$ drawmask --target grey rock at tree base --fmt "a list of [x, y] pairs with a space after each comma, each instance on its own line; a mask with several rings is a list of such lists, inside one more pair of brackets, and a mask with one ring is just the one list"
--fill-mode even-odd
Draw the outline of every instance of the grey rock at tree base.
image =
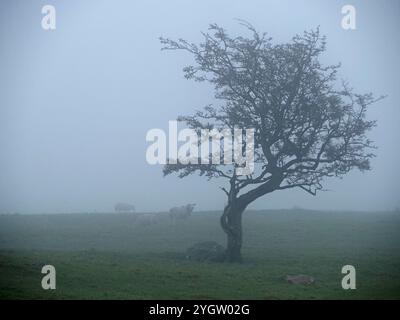
[[303, 275], [299, 274], [301, 275], [287, 275], [286, 277], [286, 281], [292, 284], [298, 284], [309, 285], [314, 283], [315, 281], [316, 280], [312, 277], [307, 275]]
[[225, 248], [216, 242], [212, 241], [205, 241], [207, 242], [202, 242], [194, 244], [194, 245], [187, 249], [186, 254], [186, 258], [193, 261], [204, 262], [223, 262], [225, 259]]

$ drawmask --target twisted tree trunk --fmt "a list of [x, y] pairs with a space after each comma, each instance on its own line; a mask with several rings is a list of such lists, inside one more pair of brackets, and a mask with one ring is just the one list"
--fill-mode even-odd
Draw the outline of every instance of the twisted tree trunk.
[[242, 213], [244, 212], [245, 206], [235, 201], [233, 201], [226, 206], [220, 220], [222, 229], [223, 229], [227, 236], [227, 240], [226, 255], [225, 260], [228, 262], [241, 262], [242, 260], [241, 254], [242, 242]]
[[221, 226], [227, 236], [227, 243], [225, 260], [228, 262], [241, 262], [242, 260], [241, 254], [242, 242], [242, 214], [248, 205], [260, 197], [275, 190], [279, 186], [283, 179], [283, 175], [278, 171], [271, 179], [252, 190], [238, 197], [239, 189], [235, 183], [235, 174], [230, 181], [230, 188], [229, 192], [223, 188], [228, 197], [228, 204], [225, 206], [224, 211], [220, 219]]

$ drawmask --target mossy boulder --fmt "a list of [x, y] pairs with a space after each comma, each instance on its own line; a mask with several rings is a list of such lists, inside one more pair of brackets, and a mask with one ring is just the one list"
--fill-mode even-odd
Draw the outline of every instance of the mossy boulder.
[[202, 242], [194, 244], [194, 245], [187, 249], [186, 254], [186, 258], [193, 261], [204, 262], [223, 262], [225, 259], [225, 248], [216, 242], [212, 241], [205, 241], [207, 242]]

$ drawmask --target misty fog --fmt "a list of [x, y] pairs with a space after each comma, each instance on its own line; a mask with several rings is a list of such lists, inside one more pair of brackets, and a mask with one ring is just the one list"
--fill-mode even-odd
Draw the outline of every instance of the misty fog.
[[162, 52], [159, 37], [182, 38], [198, 44], [210, 23], [218, 23], [232, 35], [247, 33], [235, 18], [246, 19], [259, 30], [267, 32], [276, 43], [289, 41], [295, 34], [320, 26], [322, 34], [327, 35], [327, 50], [323, 57], [326, 64], [342, 63], [339, 76], [349, 82], [357, 92], [388, 96], [370, 107], [369, 117], [378, 121], [370, 136], [378, 147], [371, 171], [364, 173], [354, 171], [341, 179], [327, 179], [324, 186], [328, 190], [313, 197], [301, 190], [277, 191], [255, 202], [250, 208], [256, 209], [300, 207], [329, 210], [392, 210], [400, 205], [400, 173], [398, 169], [400, 128], [398, 124], [400, 94], [398, 53], [400, 49], [399, 26], [400, 3], [396, 1], [351, 1], [357, 9], [357, 30], [341, 29], [341, 7], [347, 2], [305, 1], [179, 1], [52, 1], [57, 10], [57, 30], [47, 32], [41, 28], [41, 2], [18, 1], [0, 5], [0, 213], [110, 212], [116, 202], [133, 203], [138, 211], [165, 211], [173, 206], [188, 203], [197, 203], [196, 210], [221, 210], [226, 198], [219, 188], [225, 180], [208, 181], [195, 175], [185, 179], [170, 176], [163, 178], [161, 165], [148, 165], [145, 155], [149, 144], [145, 139], [147, 131], [154, 128], [168, 129], [168, 122], [180, 115], [188, 115], [208, 104], [216, 102], [213, 89], [208, 84], [185, 80], [181, 69], [192, 62], [191, 56], [182, 52]]

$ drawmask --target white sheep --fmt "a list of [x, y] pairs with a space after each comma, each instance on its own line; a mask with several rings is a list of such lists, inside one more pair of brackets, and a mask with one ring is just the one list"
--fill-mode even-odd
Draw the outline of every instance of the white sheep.
[[188, 205], [178, 207], [174, 207], [169, 210], [169, 215], [172, 221], [180, 220], [186, 220], [191, 214], [195, 206], [195, 204], [186, 204]]
[[118, 212], [135, 212], [135, 206], [130, 204], [124, 203], [117, 203], [114, 207], [115, 211]]

